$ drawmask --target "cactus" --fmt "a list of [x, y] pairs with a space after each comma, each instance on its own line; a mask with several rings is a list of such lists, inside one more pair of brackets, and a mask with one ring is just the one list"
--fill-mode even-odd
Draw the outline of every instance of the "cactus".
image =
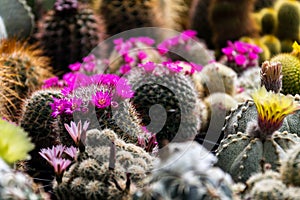
[[298, 187], [288, 187], [284, 192], [284, 197], [282, 197], [286, 200], [298, 200], [300, 197], [300, 188]]
[[274, 4], [275, 0], [260, 0], [255, 2], [254, 11], [259, 11], [263, 9], [268, 7], [272, 7]]
[[258, 14], [260, 19], [260, 23], [261, 29], [260, 33], [263, 37], [263, 35], [275, 34], [277, 29], [277, 12], [272, 7], [270, 8], [265, 8], [259, 11]]
[[232, 181], [230, 177], [217, 167], [211, 167], [216, 160], [214, 155], [213, 155], [200, 145], [195, 142], [188, 142], [184, 143], [172, 143], [163, 150], [159, 162], [154, 171], [144, 182], [147, 184], [144, 188], [137, 191], [132, 198], [135, 200], [158, 199], [222, 199], [227, 200], [232, 199], [232, 194], [231, 187]]
[[208, 18], [208, 9], [211, 1], [209, 0], [194, 0], [190, 10], [189, 25], [190, 29], [195, 30], [197, 33], [197, 37], [203, 40], [209, 49], [214, 49], [214, 45], [212, 41], [212, 37], [213, 35], [211, 27]]
[[[26, 39], [32, 34], [34, 26], [34, 16], [31, 11], [31, 9], [27, 4], [26, 0], [2, 0], [0, 4], [0, 12], [7, 31], [7, 35], [11, 38]], [[13, 15], [12, 16], [11, 11], [15, 11]]]
[[268, 179], [275, 180], [281, 180], [281, 176], [280, 173], [272, 170], [271, 170], [268, 169], [263, 172], [261, 172], [254, 174], [246, 181], [247, 187], [247, 191], [251, 191], [256, 183], [261, 181], [264, 180]]
[[25, 169], [28, 174], [35, 178], [34, 180], [39, 183], [44, 185], [46, 192], [50, 188], [49, 184], [53, 176], [52, 168], [39, 154], [40, 149], [50, 147], [59, 143], [58, 138], [58, 134], [54, 130], [54, 120], [51, 116], [52, 111], [49, 103], [53, 103], [53, 97], [57, 98], [61, 97], [60, 90], [50, 89], [48, 90], [38, 90], [32, 93], [30, 97], [26, 100], [23, 106], [23, 111], [19, 123], [22, 128], [27, 132], [35, 145], [35, 148], [29, 152], [31, 158], [28, 162], [27, 160]]
[[197, 99], [197, 95], [190, 77], [181, 73], [182, 67], [174, 63], [157, 64], [149, 62], [143, 65], [139, 68], [136, 68], [129, 73], [127, 77], [129, 82], [135, 92], [134, 97], [130, 100], [136, 109], [142, 119], [142, 124], [147, 127], [150, 132], [155, 133], [160, 149], [165, 143], [163, 142], [179, 141], [183, 141], [191, 139], [195, 136], [200, 125], [199, 114]]
[[258, 112], [257, 117], [257, 121], [247, 121], [247, 128], [245, 132], [241, 132], [229, 135], [222, 140], [220, 145], [217, 150], [217, 154], [218, 161], [217, 166], [221, 167], [226, 172], [230, 173], [233, 179], [236, 181], [246, 182], [249, 177], [253, 174], [262, 171], [262, 164], [266, 163], [266, 164], [270, 165], [270, 169], [277, 170], [280, 165], [280, 160], [286, 156], [286, 150], [292, 146], [300, 142], [300, 138], [295, 134], [289, 133], [285, 131], [281, 132], [277, 131], [282, 125], [284, 118], [295, 111], [300, 109], [298, 102], [294, 101], [294, 98], [289, 96], [284, 96], [273, 92], [269, 92], [263, 87], [253, 93], [252, 97]]
[[0, 52], [1, 56], [0, 61], [0, 67], [1, 65], [0, 73], [2, 78], [0, 79], [1, 91], [0, 103], [1, 105], [0, 114], [4, 117], [12, 121], [17, 122], [20, 114], [22, 99], [26, 98], [29, 94], [36, 90], [40, 88], [44, 80], [52, 76], [51, 69], [48, 64], [49, 64], [49, 58], [42, 55], [43, 52], [34, 45], [31, 45], [25, 42], [18, 41], [14, 39], [4, 39], [0, 41]]
[[288, 185], [299, 187], [300, 186], [299, 167], [299, 153], [300, 149], [299, 146], [294, 146], [287, 152], [287, 156], [281, 163], [280, 171], [282, 178], [283, 182]]
[[101, 131], [95, 129], [87, 132], [87, 139], [85, 152], [80, 152], [77, 157], [76, 161], [64, 174], [61, 183], [54, 181], [54, 192], [59, 199], [115, 199], [117, 195], [121, 199], [127, 199], [130, 193], [134, 192], [133, 185], [138, 185], [141, 180], [145, 178], [147, 171], [151, 169], [152, 163], [155, 159], [141, 148], [131, 144], [127, 144], [122, 140], [112, 131], [108, 129]]
[[[97, 9], [96, 7], [98, 13], [103, 17], [107, 32], [108, 36], [112, 36], [125, 31], [136, 28], [147, 27], [161, 27], [163, 24], [163, 19], [161, 15], [161, 10], [160, 6], [159, 1], [155, 0], [146, 1], [138, 0], [131, 1], [115, 0], [102, 0]], [[134, 35], [130, 34], [130, 37], [136, 37], [142, 35]], [[123, 39], [128, 39], [127, 37]], [[152, 34], [153, 36], [153, 29]], [[126, 23], [123, 22], [126, 21]], [[118, 26], [115, 25], [118, 24]]]
[[283, 199], [284, 193], [286, 189], [286, 187], [280, 180], [268, 179], [264, 179], [266, 180], [262, 180], [256, 183], [255, 184], [250, 192], [248, 199], [249, 198], [255, 200], [260, 200], [279, 199]]
[[213, 42], [216, 49], [220, 49], [226, 46], [228, 40], [233, 41], [238, 40], [240, 37], [245, 36], [254, 37], [258, 36], [259, 32], [258, 27], [255, 22], [251, 15], [253, 11], [255, 1], [253, 0], [234, 1], [230, 0], [214, 0], [210, 2], [208, 14], [209, 12], [209, 20], [213, 33]]
[[199, 84], [203, 86], [201, 87], [196, 87], [199, 89], [198, 92], [200, 97], [205, 97], [209, 95], [210, 94], [218, 92], [224, 92], [231, 96], [235, 94], [236, 93], [237, 85], [237, 74], [234, 70], [227, 66], [218, 62], [214, 62], [204, 66], [201, 72], [194, 75], [194, 81], [197, 85]]
[[267, 46], [270, 52], [270, 56], [272, 57], [280, 53], [281, 53], [281, 43], [279, 39], [276, 36], [272, 35], [264, 35], [264, 36], [260, 38], [261, 42]]
[[281, 40], [281, 53], [288, 53], [292, 52], [293, 48], [292, 47], [294, 41], [289, 39], [283, 39], [285, 40]]
[[276, 36], [281, 40], [289, 39], [290, 40], [299, 42], [299, 38], [300, 14], [300, 4], [298, 1], [288, 0], [285, 0], [281, 1], [277, 1], [274, 6], [275, 9], [277, 13], [277, 19], [278, 23], [276, 32]]
[[94, 13], [94, 11], [85, 5], [78, 3], [77, 0], [57, 0], [53, 9], [47, 12], [43, 18], [39, 20], [37, 33], [35, 35], [35, 39], [39, 42], [41, 47], [45, 49], [45, 54], [51, 58], [51, 63], [54, 69], [54, 73], [60, 76], [64, 73], [69, 71], [68, 65], [74, 63], [90, 53], [104, 38], [105, 30], [99, 16]]

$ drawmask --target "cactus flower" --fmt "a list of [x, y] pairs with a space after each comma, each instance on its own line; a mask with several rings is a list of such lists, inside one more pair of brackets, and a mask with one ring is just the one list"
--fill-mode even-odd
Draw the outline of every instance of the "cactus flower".
[[258, 125], [260, 130], [262, 134], [268, 136], [272, 135], [272, 133], [280, 128], [282, 124], [284, 119], [287, 115], [291, 114], [300, 109], [300, 104], [294, 101], [293, 97], [284, 95], [270, 91], [268, 92], [264, 86], [253, 93], [252, 97], [257, 109], [258, 115]]

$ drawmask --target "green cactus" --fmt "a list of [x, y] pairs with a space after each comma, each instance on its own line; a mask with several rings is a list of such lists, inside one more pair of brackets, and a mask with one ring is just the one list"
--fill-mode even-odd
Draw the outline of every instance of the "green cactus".
[[270, 52], [270, 55], [271, 57], [276, 55], [280, 53], [281, 53], [281, 43], [280, 41], [276, 36], [272, 35], [264, 35], [264, 36], [260, 38], [261, 42], [267, 46]]
[[144, 181], [147, 185], [135, 192], [133, 199], [136, 200], [159, 199], [222, 199], [227, 200], [232, 199], [232, 192], [231, 187], [232, 181], [230, 177], [217, 167], [211, 167], [215, 161], [215, 157], [202, 146], [195, 142], [188, 142], [184, 143], [170, 143], [163, 151], [158, 164], [152, 174]]
[[48, 11], [38, 23], [38, 28], [34, 37], [39, 43], [41, 47], [45, 50], [45, 54], [51, 58], [51, 65], [53, 66], [55, 74], [60, 76], [64, 73], [69, 71], [68, 65], [76, 62], [89, 54], [105, 37], [105, 30], [98, 15], [96, 15], [94, 11], [85, 5], [78, 3], [77, 0], [57, 0], [57, 1], [53, 9]]
[[292, 52], [293, 48], [292, 47], [294, 41], [289, 39], [285, 39], [281, 40], [281, 52], [284, 53], [288, 53]]
[[299, 163], [300, 156], [299, 154], [300, 150], [299, 146], [294, 146], [288, 151], [287, 156], [282, 162], [281, 164], [280, 171], [282, 178], [283, 182], [288, 185], [299, 187], [300, 185], [299, 166], [300, 168]]
[[[126, 144], [123, 140], [119, 139], [113, 131], [107, 129], [100, 132], [99, 130], [94, 129], [87, 132], [86, 151], [84, 152], [80, 152], [74, 164], [65, 172], [61, 183], [54, 182], [54, 194], [60, 199], [114, 199], [118, 196], [120, 200], [128, 198], [130, 193], [134, 191], [133, 185], [138, 185], [146, 176], [146, 171], [151, 170], [152, 162], [154, 161], [154, 157], [152, 157], [146, 152], [143, 149], [132, 144]], [[127, 159], [124, 159], [124, 154]], [[115, 138], [112, 141], [111, 138]], [[142, 159], [144, 163], [140, 161]]]
[[275, 34], [275, 33], [277, 29], [277, 12], [273, 9], [275, 8], [270, 7], [269, 8], [265, 8], [259, 11], [258, 14], [260, 19], [260, 23], [261, 29], [260, 34], [263, 35]]
[[286, 189], [286, 186], [279, 180], [269, 179], [265, 179], [255, 183], [250, 193], [248, 198], [255, 200], [260, 200], [279, 199], [283, 199], [284, 193]]
[[[135, 92], [134, 97], [130, 100], [136, 109], [142, 119], [142, 124], [147, 127], [150, 132], [155, 133], [160, 149], [165, 143], [163, 142], [171, 142], [172, 140], [185, 141], [193, 138], [196, 134], [200, 127], [199, 110], [197, 101], [197, 95], [193, 83], [189, 76], [187, 76], [180, 72], [181, 68], [174, 63], [160, 64], [150, 63], [146, 63], [143, 67], [137, 68], [130, 72], [127, 77], [130, 84]], [[150, 71], [145, 70], [150, 66], [154, 68]]]
[[[217, 166], [221, 167], [224, 171], [230, 173], [234, 180], [237, 181], [246, 182], [250, 176], [263, 170], [262, 164], [268, 164], [272, 170], [278, 170], [281, 159], [285, 157], [287, 149], [300, 142], [300, 138], [295, 134], [289, 133], [286, 131], [281, 132], [277, 131], [282, 125], [285, 117], [300, 109], [298, 102], [294, 100], [294, 97], [269, 92], [263, 87], [253, 93], [252, 97], [258, 112], [251, 120], [244, 121], [247, 125], [246, 131], [228, 135], [222, 140], [220, 145], [217, 150], [217, 154], [218, 161]], [[238, 107], [238, 110], [249, 110]], [[253, 118], [257, 118], [257, 121], [252, 121]]]
[[44, 80], [52, 76], [51, 69], [49, 65], [49, 58], [44, 56], [42, 50], [38, 49], [36, 45], [31, 45], [26, 42], [18, 41], [14, 39], [4, 39], [0, 41], [0, 52], [1, 56], [0, 61], [0, 73], [2, 78], [0, 80], [1, 90], [0, 102], [1, 106], [0, 111], [1, 116], [6, 118], [12, 121], [17, 122], [19, 117], [21, 113], [21, 107], [23, 99], [36, 90], [41, 88]]
[[283, 0], [281, 1], [277, 1], [274, 6], [275, 9], [277, 13], [277, 19], [278, 23], [276, 32], [276, 36], [281, 40], [289, 39], [290, 40], [299, 42], [299, 38], [300, 14], [300, 2], [292, 0]]
[[271, 7], [275, 4], [273, 3], [277, 0], [258, 0], [260, 1], [256, 1], [255, 4], [254, 11], [259, 11], [267, 7]]
[[299, 74], [300, 65], [300, 61], [299, 58], [287, 53], [281, 53], [274, 56], [270, 59], [270, 62], [280, 62], [282, 66], [282, 76], [283, 74], [282, 83], [282, 93], [284, 94], [288, 94], [295, 95], [300, 93]]
[[227, 46], [227, 40], [233, 41], [237, 40], [243, 36], [255, 37], [259, 35], [259, 30], [257, 25], [251, 14], [253, 12], [255, 0], [234, 1], [230, 0], [213, 0], [210, 2], [208, 14], [209, 21], [213, 32], [213, 42], [216, 49], [220, 49]]
[[[31, 9], [27, 4], [26, 0], [2, 0], [0, 4], [0, 13], [1, 13], [0, 17], [2, 18], [5, 25], [8, 37], [12, 38], [27, 39], [31, 36], [35, 24], [34, 21], [34, 16], [31, 11]], [[11, 14], [12, 11], [14, 11], [14, 14]]]

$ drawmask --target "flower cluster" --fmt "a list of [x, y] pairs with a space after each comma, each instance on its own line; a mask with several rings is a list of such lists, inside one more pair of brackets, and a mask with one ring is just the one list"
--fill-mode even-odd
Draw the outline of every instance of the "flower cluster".
[[242, 69], [246, 69], [250, 67], [253, 67], [258, 65], [259, 58], [259, 54], [263, 51], [261, 48], [253, 44], [247, 43], [240, 41], [236, 41], [234, 42], [228, 41], [228, 46], [223, 48], [222, 49], [222, 53], [226, 55], [228, 65], [232, 65], [233, 64]]
[[71, 159], [75, 159], [77, 153], [77, 149], [75, 147], [71, 146], [72, 147], [67, 147], [63, 145], [58, 145], [56, 146], [52, 146], [52, 148], [44, 148], [40, 150], [39, 154], [52, 166], [53, 166], [55, 174], [56, 174], [56, 180], [59, 182], [61, 182], [62, 178], [64, 172], [70, 165], [72, 161], [68, 159], [62, 158], [62, 157], [64, 153], [68, 155]]
[[113, 106], [117, 105], [117, 101], [133, 97], [134, 92], [126, 79], [113, 74], [97, 74], [90, 76], [85, 75], [81, 74], [82, 75], [78, 76], [76, 81], [69, 85], [64, 87], [61, 91], [63, 95], [63, 98], [53, 98], [54, 102], [50, 104], [52, 111], [52, 116], [55, 117], [62, 114], [66, 114], [71, 115], [76, 111], [83, 112], [87, 112], [89, 106], [100, 108], [100, 109], [105, 108], [111, 105]]

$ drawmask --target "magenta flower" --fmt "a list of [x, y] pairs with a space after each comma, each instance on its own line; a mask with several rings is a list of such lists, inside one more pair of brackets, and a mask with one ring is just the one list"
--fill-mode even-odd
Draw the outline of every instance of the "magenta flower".
[[126, 63], [130, 64], [130, 63], [134, 62], [134, 58], [131, 57], [131, 55], [130, 57], [128, 53], [124, 53], [126, 54], [123, 54], [123, 58], [125, 62]]
[[116, 86], [116, 91], [117, 95], [124, 99], [133, 97], [134, 93], [132, 90], [131, 86], [128, 83], [126, 79], [122, 78], [121, 77]]
[[49, 104], [50, 105], [53, 112], [52, 112], [51, 116], [55, 118], [56, 117], [59, 115], [63, 114], [67, 108], [68, 109], [71, 106], [69, 101], [65, 99], [60, 99], [53, 97], [54, 102]]
[[103, 74], [99, 79], [99, 83], [111, 86], [115, 86], [119, 80], [120, 78], [120, 77], [114, 74]]
[[76, 147], [72, 146], [68, 147], [66, 147], [64, 151], [64, 152], [72, 158], [74, 159], [76, 157], [78, 149]]
[[94, 68], [95, 70], [96, 63], [94, 62], [87, 62], [83, 64], [83, 69], [87, 72], [93, 72]]
[[81, 67], [81, 63], [79, 62], [75, 62], [77, 63], [70, 64], [68, 67], [70, 70], [75, 71], [79, 71]]
[[177, 64], [173, 62], [167, 61], [168, 62], [163, 62], [164, 65], [172, 72], [178, 73], [182, 71], [183, 69], [183, 67], [182, 67]]
[[53, 76], [55, 77], [52, 77], [48, 79], [44, 80], [44, 82], [42, 88], [44, 89], [54, 87], [59, 85], [59, 78], [57, 76]]
[[234, 43], [235, 49], [237, 52], [237, 53], [242, 54], [244, 54], [248, 52], [249, 48], [250, 47], [251, 49], [251, 46], [246, 45], [248, 44], [243, 42], [237, 41]]
[[145, 44], [151, 46], [155, 43], [155, 40], [149, 37], [139, 37], [137, 38], [136, 38], [138, 42], [144, 43]]
[[139, 51], [137, 56], [138, 56], [139, 61], [140, 60], [143, 60], [147, 58], [147, 54], [143, 51]]
[[127, 64], [123, 65], [122, 65], [119, 70], [121, 74], [126, 74], [131, 70], [131, 66]]
[[78, 98], [73, 98], [69, 100], [69, 104], [68, 105], [65, 109], [65, 113], [69, 114], [73, 114], [74, 111], [79, 111], [81, 110], [82, 100]]
[[150, 62], [147, 62], [143, 64], [138, 64], [138, 68], [139, 67], [145, 68], [143, 69], [147, 72], [152, 72], [155, 68], [156, 66], [154, 62], [148, 61]]
[[226, 48], [222, 48], [222, 53], [223, 53], [227, 56], [229, 56], [233, 54], [234, 48], [232, 47], [224, 47]]
[[108, 107], [111, 103], [112, 98], [109, 92], [105, 92], [99, 91], [97, 92], [96, 93], [96, 94], [92, 96], [92, 101], [94, 105], [98, 108], [104, 108]]
[[235, 58], [235, 60], [236, 64], [242, 66], [246, 65], [247, 61], [247, 58], [243, 55], [237, 55]]
[[89, 55], [83, 58], [83, 62], [88, 62], [86, 63], [90, 62], [94, 62], [96, 59], [96, 58], [92, 53], [91, 55]]
[[82, 128], [82, 124], [81, 119], [77, 124], [77, 126], [72, 120], [70, 126], [68, 124], [64, 124], [65, 127], [68, 132], [77, 146], [80, 146], [81, 141], [83, 144], [85, 141], [85, 135], [87, 130], [90, 123], [91, 122], [85, 121], [83, 126]]
[[197, 35], [197, 32], [193, 30], [185, 30], [187, 31], [183, 31], [180, 36], [180, 38], [184, 41], [186, 41], [193, 38]]

